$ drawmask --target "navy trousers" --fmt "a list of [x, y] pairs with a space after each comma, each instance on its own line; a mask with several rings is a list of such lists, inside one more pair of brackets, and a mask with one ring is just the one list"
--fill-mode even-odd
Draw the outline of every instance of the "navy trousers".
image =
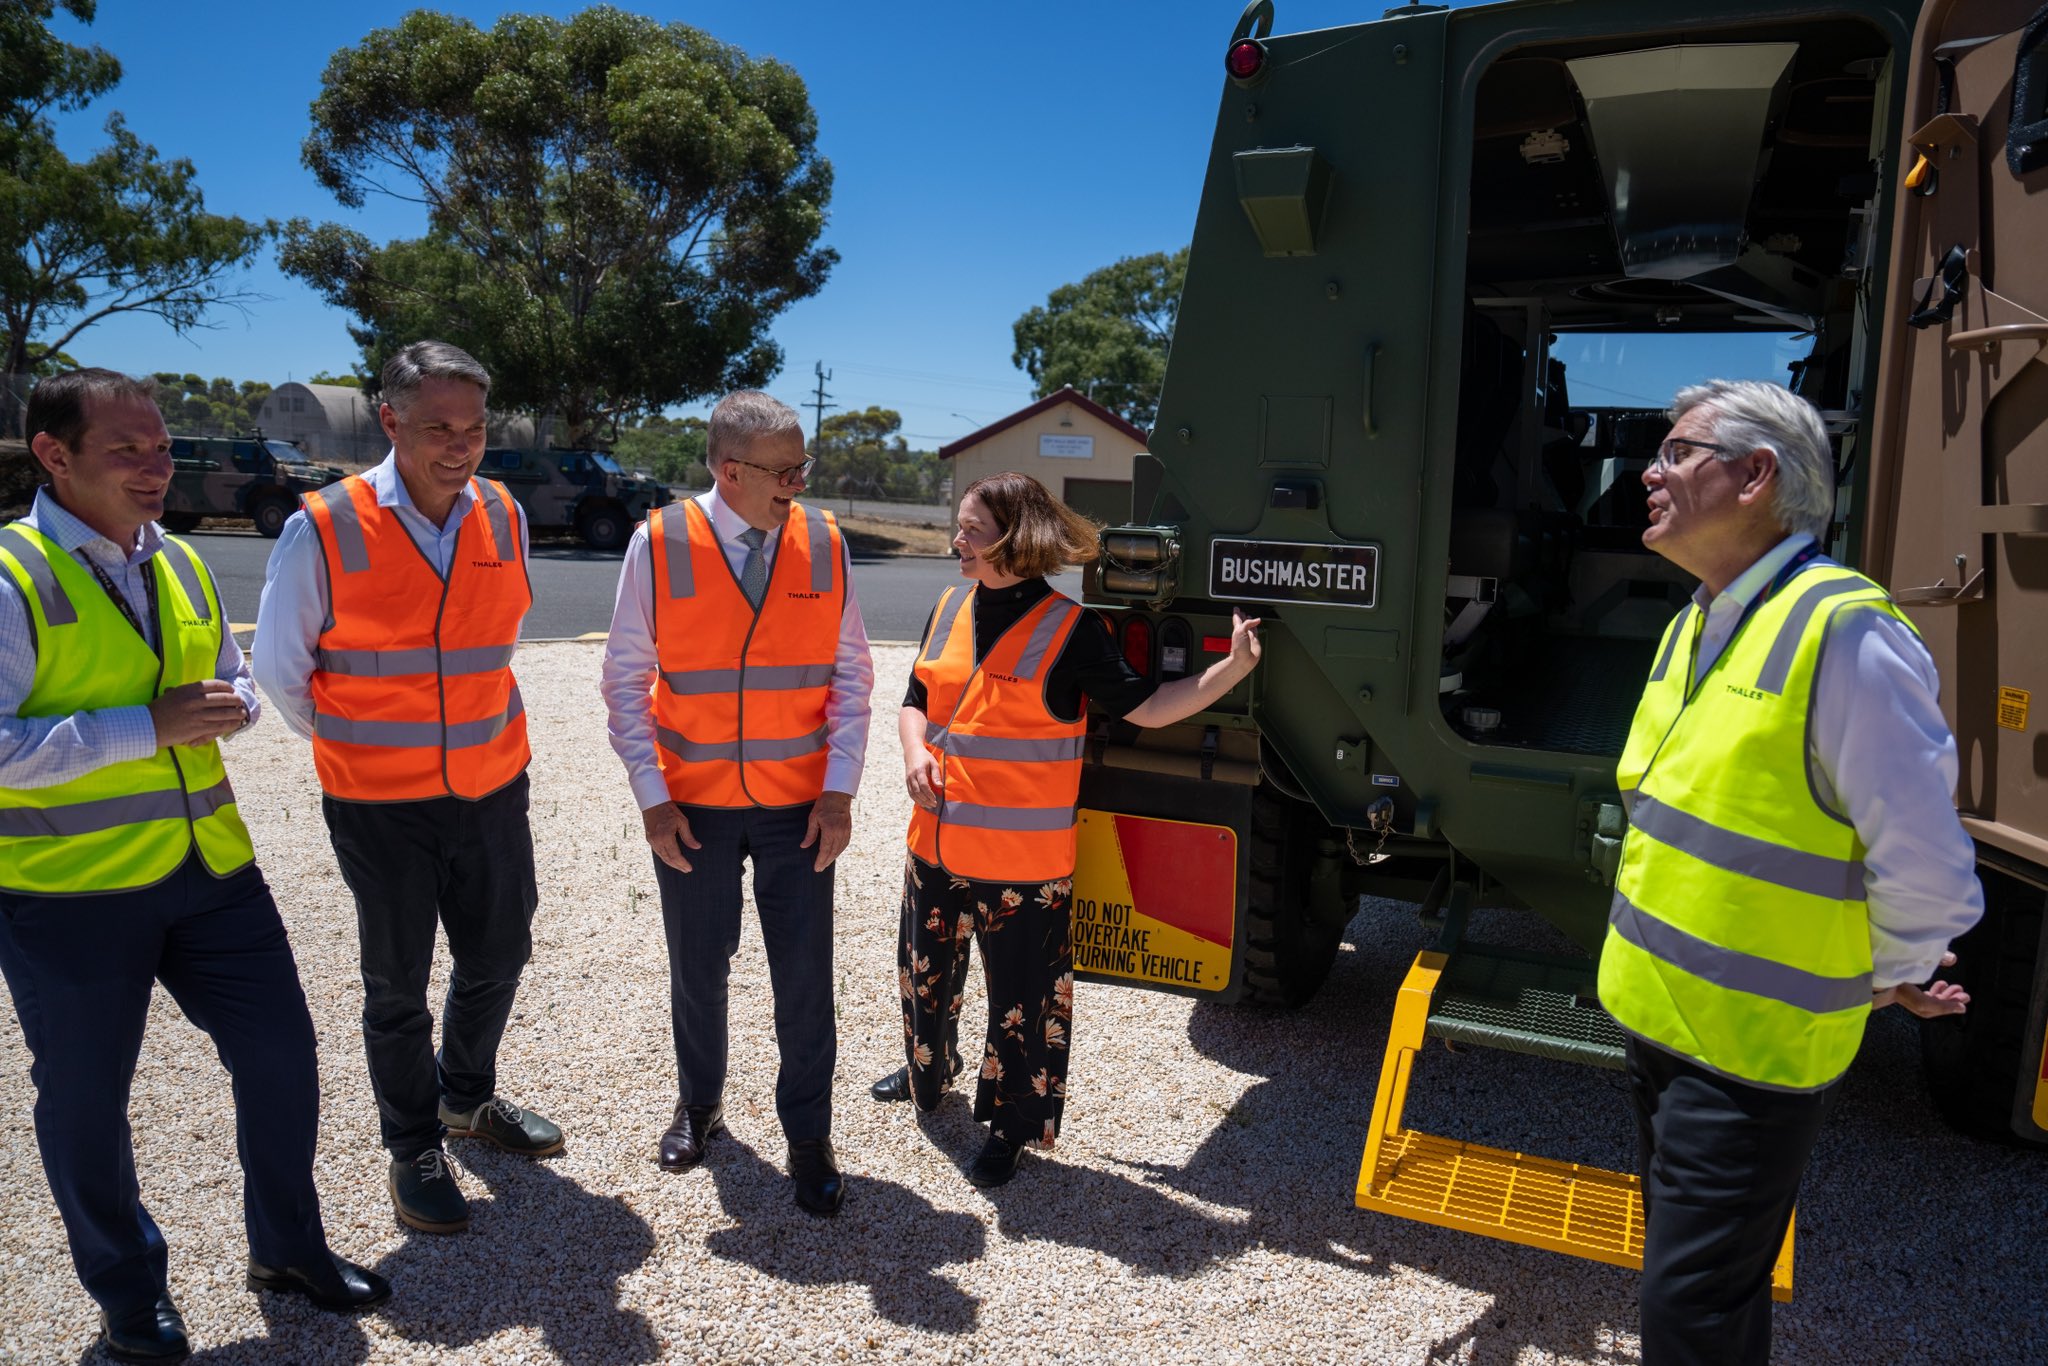
[[[364, 988], [363, 1030], [383, 1146], [402, 1162], [441, 1143], [440, 1102], [464, 1113], [496, 1095], [495, 1060], [524, 966], [531, 957], [531, 924], [537, 901], [527, 775], [523, 772], [512, 783], [474, 802], [450, 797], [393, 803], [354, 803], [323, 796], [323, 809], [340, 870], [356, 901]], [[445, 930], [453, 965], [441, 1020], [442, 1044], [437, 1055], [427, 998], [437, 923]]]
[[770, 975], [780, 1062], [775, 1106], [787, 1140], [828, 1138], [831, 1118], [831, 1088], [836, 1062], [836, 1028], [832, 955], [834, 867], [813, 871], [817, 849], [801, 849], [811, 809], [808, 804], [791, 809], [681, 807], [703, 848], [684, 851], [694, 870], [686, 875], [655, 859], [670, 966], [673, 1034], [678, 1063], [680, 1101], [705, 1107], [720, 1103], [728, 1070], [728, 972], [740, 939], [743, 861], [753, 864], [753, 888]]
[[1627, 1066], [1638, 1131], [1638, 1153], [1646, 1222], [1643, 1276], [1639, 1293], [1643, 1366], [1759, 1366], [1769, 1360], [1772, 1322], [1769, 1282], [1803, 1174], [1836, 1088], [1813, 1092], [1787, 1092], [1746, 1085], [1631, 1037], [1627, 1045]]
[[194, 852], [168, 880], [142, 891], [48, 898], [0, 891], [0, 962], [32, 1060], [35, 1129], [46, 1177], [63, 1218], [76, 1271], [90, 1296], [111, 1313], [150, 1303], [167, 1288], [165, 1238], [140, 1201], [127, 1105], [154, 984], [160, 980], [188, 1019], [210, 1036], [232, 1079], [249, 1255], [274, 1267], [319, 1262], [326, 1246], [313, 1178], [319, 1098], [314, 1032], [282, 920], [260, 872], [254, 866], [225, 878], [214, 878]]

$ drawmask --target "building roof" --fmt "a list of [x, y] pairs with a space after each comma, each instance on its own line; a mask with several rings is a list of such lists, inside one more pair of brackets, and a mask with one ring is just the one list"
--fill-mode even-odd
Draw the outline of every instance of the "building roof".
[[1060, 404], [1070, 403], [1143, 446], [1148, 442], [1148, 433], [1069, 386], [1061, 389], [1018, 411], [941, 448], [937, 453], [940, 458], [950, 458], [989, 439], [1005, 430], [1035, 417]]
[[378, 429], [378, 412], [359, 389], [350, 386], [288, 382], [273, 390], [274, 395], [286, 391], [303, 390], [315, 399], [326, 418], [330, 430], [337, 432], [370, 432]]

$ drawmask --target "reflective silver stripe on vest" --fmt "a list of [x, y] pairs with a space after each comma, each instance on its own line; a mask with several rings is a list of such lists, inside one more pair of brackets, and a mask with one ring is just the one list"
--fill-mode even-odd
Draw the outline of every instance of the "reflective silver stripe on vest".
[[671, 693], [680, 696], [711, 695], [738, 691], [743, 687], [750, 692], [768, 692], [797, 690], [828, 685], [833, 675], [834, 664], [817, 665], [755, 666], [744, 669], [711, 669], [664, 671], [661, 675], [663, 683]]
[[319, 500], [327, 510], [336, 541], [336, 550], [344, 573], [367, 571], [370, 567], [366, 541], [355, 502], [349, 494], [346, 481], [339, 481], [307, 494], [306, 498]]
[[476, 482], [480, 500], [484, 506], [499, 560], [512, 560], [517, 558], [517, 544], [512, 538], [512, 526], [510, 512], [494, 483], [479, 478]]
[[1872, 585], [1859, 581], [1830, 580], [1814, 584], [1801, 593], [1781, 627], [1757, 679], [1758, 690], [1781, 695], [1811, 618], [1824, 602], [1832, 598], [1867, 591]]
[[932, 625], [932, 632], [922, 659], [927, 662], [934, 661], [940, 657], [951, 634], [959, 612], [971, 595], [972, 589], [948, 589]]
[[[806, 735], [781, 739], [748, 741], [745, 745], [745, 757], [749, 763], [799, 758], [822, 751], [827, 747], [827, 727], [821, 727]], [[686, 762], [739, 761], [741, 756], [740, 742], [695, 742], [668, 728], [657, 726], [657, 740], [662, 747]]]
[[0, 536], [19, 543], [20, 548], [16, 553], [36, 592], [45, 621], [52, 626], [74, 624], [78, 619], [76, 609], [50, 566], [42, 544], [19, 526], [0, 527]]
[[1666, 675], [1669, 664], [1675, 652], [1678, 641], [1690, 630], [1690, 619], [1696, 605], [1688, 604], [1668, 634], [1665, 644], [1649, 677], [1649, 683], [1661, 682]]
[[1077, 760], [1083, 755], [1085, 736], [1032, 739], [971, 734], [954, 734], [940, 727], [935, 733], [927, 731], [927, 742], [943, 752], [957, 757], [1024, 762], [1053, 762]]
[[1819, 1015], [1871, 1004], [1872, 975], [1864, 974], [1843, 978], [1822, 976], [1793, 966], [1710, 943], [1644, 912], [1617, 892], [1610, 911], [1610, 923], [1622, 938], [1656, 959], [1723, 988], [1739, 991]]
[[444, 728], [437, 722], [417, 722], [354, 720], [325, 713], [316, 713], [313, 724], [316, 738], [338, 743], [387, 748], [445, 748], [451, 750], [480, 746], [493, 740], [523, 713], [523, 700], [515, 684], [505, 712], [497, 716], [453, 724]]
[[1067, 830], [1077, 823], [1075, 808], [1071, 806], [1052, 808], [1032, 808], [948, 802], [941, 805], [940, 820], [945, 825], [1020, 832], [1050, 832]]
[[507, 645], [438, 651], [431, 647], [397, 650], [317, 650], [315, 667], [327, 673], [358, 677], [393, 677], [437, 674], [448, 677], [487, 673], [510, 665], [516, 647]]
[[1633, 829], [1715, 867], [1795, 891], [1839, 901], [1865, 902], [1865, 865], [1859, 860], [1841, 860], [1779, 845], [1718, 827], [1647, 795], [1639, 795], [1629, 813]]
[[1631, 788], [1619, 792], [1618, 796], [1626, 816], [1632, 820], [1639, 789]]
[[833, 587], [834, 558], [831, 552], [830, 536], [823, 514], [815, 511], [806, 511], [805, 520], [812, 577], [811, 590], [820, 593], [830, 593]]
[[687, 502], [679, 502], [662, 509], [661, 528], [667, 566], [668, 594], [671, 599], [686, 599], [694, 596], [694, 579]]
[[13, 838], [72, 837], [87, 835], [135, 824], [163, 820], [203, 819], [235, 801], [230, 784], [225, 779], [211, 787], [191, 794], [189, 806], [183, 789], [171, 789], [112, 797], [45, 808], [0, 808], [0, 836]]
[[1048, 612], [1035, 627], [1015, 668], [1016, 676], [1027, 681], [1035, 679], [1040, 666], [1053, 638], [1080, 608], [1068, 603], [1062, 607]]
[[196, 556], [190, 549], [172, 541], [167, 541], [161, 553], [186, 596], [196, 611], [198, 620], [203, 623], [211, 621], [211, 609], [201, 581], [200, 570]]

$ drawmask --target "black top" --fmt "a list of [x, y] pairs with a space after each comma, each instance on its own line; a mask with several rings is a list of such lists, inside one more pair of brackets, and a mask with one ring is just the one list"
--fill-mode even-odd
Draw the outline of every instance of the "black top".
[[[1052, 714], [1065, 722], [1079, 720], [1087, 698], [1092, 698], [1113, 715], [1121, 718], [1145, 702], [1158, 685], [1136, 673], [1123, 658], [1100, 614], [1084, 609], [1050, 670], [1045, 693]], [[973, 607], [975, 661], [979, 663], [1005, 631], [1053, 591], [1044, 578], [1033, 578], [1000, 590], [975, 585]], [[928, 702], [926, 689], [913, 670], [902, 705], [926, 711]], [[920, 640], [928, 637], [933, 623], [929, 616]]]

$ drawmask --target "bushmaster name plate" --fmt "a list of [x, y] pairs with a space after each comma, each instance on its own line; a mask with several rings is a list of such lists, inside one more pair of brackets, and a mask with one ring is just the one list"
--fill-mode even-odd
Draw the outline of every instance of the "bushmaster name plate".
[[1379, 547], [1229, 539], [1219, 538], [1211, 541], [1208, 594], [1213, 599], [1255, 602], [1308, 602], [1356, 608], [1376, 606]]

